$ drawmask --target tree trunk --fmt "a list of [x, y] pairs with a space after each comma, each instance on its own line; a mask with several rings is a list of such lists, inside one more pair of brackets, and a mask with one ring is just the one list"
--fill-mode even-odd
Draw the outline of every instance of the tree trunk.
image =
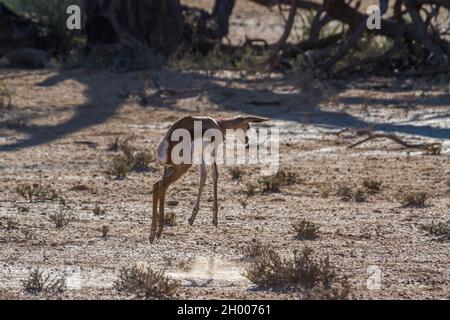
[[148, 50], [153, 53], [166, 57], [176, 50], [181, 41], [183, 30], [183, 19], [179, 0], [86, 0], [84, 3], [86, 14], [86, 27], [88, 42], [88, 50], [91, 51], [99, 47], [108, 47], [115, 51], [119, 51], [124, 48], [138, 48]]
[[228, 33], [229, 23], [229, 19], [232, 13], [235, 4], [235, 0], [216, 0], [214, 6], [212, 13], [213, 18], [217, 23], [219, 31], [219, 38], [225, 37]]

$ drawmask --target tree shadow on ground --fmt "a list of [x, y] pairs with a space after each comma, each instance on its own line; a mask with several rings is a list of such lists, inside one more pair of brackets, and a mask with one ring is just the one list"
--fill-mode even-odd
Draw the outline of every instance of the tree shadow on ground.
[[[177, 99], [193, 98], [200, 95], [204, 96], [217, 107], [217, 111], [246, 113], [278, 120], [294, 121], [332, 128], [352, 127], [357, 128], [370, 128], [381, 131], [416, 135], [424, 137], [440, 139], [450, 139], [450, 128], [435, 127], [428, 125], [421, 126], [398, 123], [372, 123], [356, 117], [344, 111], [333, 111], [325, 110], [319, 106], [325, 99], [318, 94], [314, 99], [314, 103], [308, 102], [296, 91], [283, 90], [281, 86], [286, 84], [285, 79], [263, 80], [270, 83], [270, 88], [261, 88], [261, 79], [228, 79], [212, 74], [200, 74], [196, 72], [184, 72], [173, 70], [163, 70], [152, 73], [152, 79], [147, 87], [154, 90], [164, 88], [175, 94], [162, 97], [158, 95], [150, 95], [145, 103], [140, 104], [144, 108], [148, 107], [169, 109], [192, 115], [195, 110], [180, 108], [176, 106]], [[29, 136], [12, 144], [0, 146], [0, 152], [9, 152], [49, 143], [86, 128], [101, 124], [114, 116], [119, 108], [129, 97], [129, 91], [119, 88], [128, 86], [129, 75], [107, 74], [103, 73], [83, 74], [71, 72], [61, 72], [38, 84], [42, 87], [51, 87], [69, 79], [74, 79], [86, 87], [87, 103], [77, 106], [72, 118], [56, 125], [22, 125], [14, 129]], [[363, 97], [342, 97], [339, 102], [347, 105], [363, 103], [369, 105], [401, 104], [407, 102], [401, 100], [367, 99]], [[433, 98], [420, 100], [424, 106], [447, 106], [449, 102]], [[346, 82], [340, 82], [335, 93], [343, 92], [347, 87]], [[143, 81], [135, 80], [132, 85], [136, 88], [143, 85]], [[106, 96], [111, 97], [101, 104], [101, 99]], [[5, 123], [0, 123], [0, 129], [5, 128]], [[137, 73], [132, 73], [135, 79]]]

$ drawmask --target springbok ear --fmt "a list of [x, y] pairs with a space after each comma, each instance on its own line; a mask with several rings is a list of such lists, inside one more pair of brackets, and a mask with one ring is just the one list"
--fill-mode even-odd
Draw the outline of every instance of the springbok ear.
[[248, 123], [257, 123], [264, 122], [269, 120], [271, 120], [267, 118], [253, 117], [243, 117], [243, 121], [247, 122]]

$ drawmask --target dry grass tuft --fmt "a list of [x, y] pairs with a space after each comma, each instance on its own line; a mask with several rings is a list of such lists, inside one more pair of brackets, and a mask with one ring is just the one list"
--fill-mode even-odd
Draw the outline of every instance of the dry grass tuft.
[[176, 213], [174, 212], [167, 212], [165, 215], [165, 225], [170, 226], [175, 226], [176, 224]]
[[17, 220], [13, 218], [8, 218], [6, 221], [6, 230], [9, 231], [17, 230], [19, 224]]
[[264, 244], [258, 240], [256, 239], [252, 239], [252, 241], [248, 244], [240, 249], [240, 251], [242, 255], [244, 260], [251, 260], [256, 258], [260, 256], [268, 249], [268, 245]]
[[358, 189], [355, 194], [354, 197], [356, 202], [360, 203], [365, 202], [367, 198], [365, 192], [363, 190], [359, 189]]
[[106, 170], [106, 173], [119, 179], [125, 178], [131, 171], [140, 172], [144, 172], [151, 169], [150, 163], [154, 161], [152, 153], [146, 150], [141, 150], [133, 146], [130, 141], [136, 137], [131, 136], [123, 139], [117, 138], [111, 145], [108, 150], [110, 151], [119, 152], [111, 160]]
[[400, 201], [404, 207], [419, 208], [423, 208], [427, 206], [426, 202], [429, 198], [429, 195], [425, 192], [410, 192], [405, 194], [401, 197]]
[[12, 103], [13, 91], [10, 90], [4, 83], [0, 81], [0, 110], [3, 109], [11, 109], [12, 107]]
[[303, 240], [313, 240], [317, 238], [318, 238], [318, 234], [317, 234], [320, 228], [319, 226], [312, 222], [305, 220], [303, 220], [293, 225], [293, 228], [296, 233], [296, 239]]
[[288, 172], [284, 170], [280, 170], [274, 175], [262, 178], [259, 182], [262, 184], [263, 188], [263, 192], [278, 192], [280, 191], [280, 187], [293, 184], [297, 182], [297, 176], [296, 174], [292, 172]]
[[339, 196], [342, 201], [350, 201], [353, 195], [353, 193], [351, 187], [347, 186], [340, 186], [337, 191], [336, 195]]
[[96, 205], [96, 206], [93, 210], [93, 214], [96, 216], [102, 216], [106, 214], [106, 211], [103, 209], [98, 205]]
[[238, 167], [233, 167], [229, 169], [229, 171], [233, 180], [240, 180], [242, 176], [244, 173], [242, 169]]
[[365, 189], [371, 193], [378, 193], [380, 192], [382, 187], [382, 183], [373, 179], [368, 178], [363, 181], [363, 185]]
[[132, 169], [134, 164], [129, 157], [125, 156], [127, 155], [118, 154], [113, 157], [106, 171], [108, 175], [114, 176], [118, 179], [123, 179], [130, 173]]
[[60, 195], [56, 191], [50, 187], [39, 184], [21, 184], [16, 187], [16, 192], [21, 196], [30, 202], [35, 201], [53, 200], [58, 199], [62, 199]]
[[244, 274], [245, 277], [260, 288], [282, 290], [287, 290], [300, 291], [306, 296], [314, 296], [318, 298], [319, 293], [322, 298], [327, 299], [344, 299], [348, 297], [350, 293], [349, 287], [345, 279], [338, 276], [335, 270], [331, 267], [328, 257], [321, 259], [313, 257], [314, 253], [312, 249], [306, 247], [300, 251], [295, 251], [292, 257], [288, 259], [284, 258], [271, 247], [267, 246], [259, 255], [252, 259]]
[[138, 297], [145, 298], [163, 298], [172, 296], [176, 293], [180, 286], [180, 282], [172, 279], [166, 276], [164, 270], [154, 271], [149, 267], [142, 267], [134, 266], [130, 268], [122, 268], [114, 286], [116, 290], [134, 294]]
[[122, 150], [125, 150], [130, 149], [130, 143], [134, 138], [135, 140], [135, 135], [131, 135], [124, 138], [116, 137], [114, 141], [110, 144], [107, 150], [108, 151], [114, 152], [118, 152]]
[[338, 187], [336, 194], [341, 200], [342, 201], [347, 202], [353, 199], [358, 203], [366, 202], [367, 198], [365, 191], [361, 189], [357, 189], [355, 192], [350, 186], [344, 185], [342, 185]]
[[447, 191], [450, 191], [450, 178], [448, 178], [445, 180], [446, 188], [447, 186]]
[[60, 211], [52, 215], [50, 215], [50, 220], [54, 223], [56, 228], [58, 229], [62, 229], [66, 227], [70, 222], [72, 220], [72, 216], [70, 214], [63, 211]]
[[251, 197], [255, 195], [257, 190], [257, 185], [253, 183], [249, 182], [247, 183], [246, 183], [244, 192], [247, 197]]
[[40, 268], [36, 268], [31, 270], [28, 278], [22, 281], [22, 284], [24, 292], [35, 295], [42, 293], [47, 294], [58, 294], [63, 293], [66, 289], [66, 278], [62, 276], [58, 277], [56, 276], [51, 278], [51, 274], [44, 276], [44, 272], [39, 269]]
[[433, 222], [429, 224], [425, 224], [421, 226], [421, 229], [427, 231], [430, 235], [438, 237], [439, 240], [450, 240], [450, 220], [445, 223], [443, 222], [436, 222], [438, 223]]
[[110, 229], [109, 226], [105, 225], [103, 225], [101, 229], [102, 234], [102, 238], [107, 239]]

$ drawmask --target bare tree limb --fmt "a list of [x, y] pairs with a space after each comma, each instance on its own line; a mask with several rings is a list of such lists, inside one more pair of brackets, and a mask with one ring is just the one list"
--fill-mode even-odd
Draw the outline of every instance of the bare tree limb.
[[315, 40], [309, 39], [311, 40], [306, 40], [301, 42], [296, 46], [297, 52], [301, 52], [315, 49], [319, 49], [327, 47], [334, 44], [343, 38], [343, 34], [339, 32], [339, 34], [332, 35], [327, 37]]
[[295, 20], [295, 18], [297, 7], [297, 0], [291, 0], [291, 5], [287, 22], [283, 33], [281, 37], [277, 43], [272, 50], [272, 51], [267, 61], [271, 66], [273, 66], [277, 64], [278, 56], [279, 51], [283, 48], [282, 47], [286, 42], [291, 32], [293, 24]]
[[326, 14], [321, 18], [320, 18], [323, 13], [323, 10], [319, 11], [318, 11], [311, 24], [309, 39], [311, 40], [315, 40], [319, 39], [321, 29], [327, 24], [333, 20], [333, 19], [330, 15]]
[[[280, 4], [292, 4], [291, 0], [250, 0], [248, 1], [254, 2], [267, 7], [271, 8]], [[323, 6], [319, 3], [313, 2], [314, 1], [300, 0], [296, 0], [296, 5], [298, 8], [320, 10]]]
[[435, 143], [413, 144], [409, 143], [405, 141], [399, 137], [393, 134], [380, 134], [382, 133], [375, 134], [370, 131], [367, 131], [368, 137], [351, 145], [347, 148], [353, 148], [364, 143], [375, 139], [384, 138], [389, 139], [401, 145], [406, 148], [419, 149], [426, 150], [427, 153], [436, 155], [440, 154], [442, 147], [442, 143]]
[[352, 34], [347, 42], [339, 48], [336, 54], [330, 59], [323, 64], [322, 65], [323, 69], [327, 70], [328, 69], [332, 67], [341, 59], [354, 47], [355, 47], [358, 42], [362, 36], [364, 31], [366, 27], [366, 22], [364, 19], [357, 28]]
[[419, 11], [416, 6], [412, 4], [411, 0], [405, 0], [405, 3], [408, 9], [415, 28], [417, 32], [417, 36], [424, 45], [434, 56], [438, 62], [438, 64], [444, 66], [448, 65], [448, 58], [445, 53], [441, 49], [441, 48], [434, 43], [428, 35], [427, 28], [425, 23], [420, 16]]
[[450, 9], [450, 1], [446, 0], [412, 0], [412, 3], [416, 5], [432, 4], [435, 5], [441, 6], [447, 8], [449, 11]]

